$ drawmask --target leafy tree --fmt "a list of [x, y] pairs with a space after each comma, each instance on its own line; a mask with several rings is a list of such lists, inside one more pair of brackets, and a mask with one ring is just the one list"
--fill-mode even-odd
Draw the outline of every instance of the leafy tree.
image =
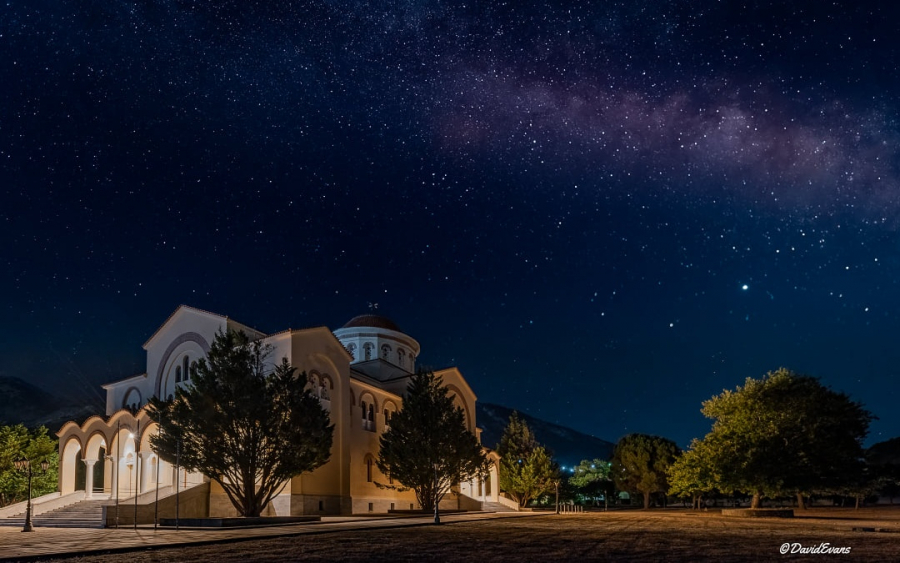
[[605, 505], [608, 509], [608, 500], [615, 492], [615, 486], [611, 474], [611, 462], [599, 459], [581, 461], [579, 465], [575, 467], [573, 475], [569, 478], [569, 482], [583, 496], [594, 499], [603, 495]]
[[644, 509], [649, 508], [651, 493], [668, 491], [667, 470], [679, 453], [679, 449], [675, 443], [670, 440], [661, 437], [642, 434], [629, 434], [620, 439], [615, 448], [612, 460], [612, 472], [616, 485], [619, 489], [643, 493]]
[[[58, 482], [58, 458], [57, 441], [49, 436], [46, 428], [42, 426], [31, 432], [24, 426], [19, 424], [12, 426], [0, 426], [0, 507], [27, 500], [27, 475], [16, 469], [13, 462], [23, 458], [31, 460], [33, 469], [32, 494], [36, 497], [56, 491]], [[41, 461], [46, 461], [50, 464], [47, 473], [42, 472], [39, 468]]]
[[329, 459], [333, 433], [328, 413], [306, 388], [306, 373], [297, 373], [285, 358], [271, 370], [266, 361], [272, 347], [250, 340], [244, 332], [229, 331], [217, 333], [206, 359], [199, 360], [191, 369], [191, 386], [178, 387], [172, 401], [151, 398], [149, 412], [152, 419], [161, 425], [161, 433], [150, 437], [151, 447], [166, 461], [174, 463], [177, 454], [182, 466], [189, 470], [201, 472], [220, 484], [239, 513], [244, 516], [258, 516], [273, 497], [279, 493], [290, 478], [323, 465]]
[[669, 494], [682, 498], [692, 498], [692, 508], [699, 508], [702, 501], [703, 494], [713, 491], [715, 487], [715, 478], [709, 463], [709, 457], [705, 443], [695, 439], [691, 444], [690, 449], [678, 456], [668, 470]]
[[823, 386], [817, 378], [799, 375], [782, 368], [759, 380], [748, 378], [743, 387], [725, 391], [703, 403], [702, 413], [715, 420], [712, 431], [702, 440], [716, 487], [723, 492], [744, 491], [753, 495], [751, 507], [758, 507], [762, 497], [795, 494], [802, 509], [804, 494], [833, 490], [848, 484], [848, 479], [864, 470], [862, 443], [873, 415], [846, 395]]
[[485, 475], [489, 468], [483, 449], [476, 436], [467, 429], [463, 410], [455, 406], [441, 378], [428, 371], [420, 371], [412, 376], [401, 409], [392, 415], [390, 429], [381, 435], [379, 457], [376, 463], [380, 471], [400, 484], [375, 483], [380, 487], [397, 490], [413, 490], [419, 503], [425, 511], [432, 511], [452, 486], [476, 476]]
[[532, 432], [525, 421], [519, 418], [518, 413], [514, 411], [497, 447], [497, 453], [501, 457], [499, 471], [499, 486], [523, 507], [532, 499], [536, 499], [551, 491], [560, 478], [557, 464], [552, 459], [548, 451], [537, 443]]

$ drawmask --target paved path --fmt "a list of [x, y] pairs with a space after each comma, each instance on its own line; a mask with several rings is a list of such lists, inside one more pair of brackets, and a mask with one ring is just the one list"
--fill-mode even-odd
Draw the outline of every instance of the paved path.
[[[321, 522], [268, 527], [217, 529], [183, 528], [179, 530], [147, 527], [110, 529], [64, 528], [35, 528], [35, 532], [25, 533], [18, 528], [0, 527], [0, 562], [46, 559], [55, 556], [69, 556], [92, 553], [122, 552], [155, 548], [229, 542], [253, 539], [357, 530], [377, 529], [431, 525], [434, 517], [387, 517], [323, 517]], [[528, 512], [480, 513], [442, 514], [442, 523], [448, 523], [510, 517], [530, 517], [541, 514]]]

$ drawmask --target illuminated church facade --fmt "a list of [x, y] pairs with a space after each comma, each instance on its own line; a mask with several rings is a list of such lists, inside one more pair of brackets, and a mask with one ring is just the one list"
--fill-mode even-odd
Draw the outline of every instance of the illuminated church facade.
[[[378, 487], [376, 483], [388, 483], [390, 478], [381, 474], [376, 465], [380, 435], [389, 427], [392, 414], [399, 410], [420, 352], [420, 344], [387, 318], [373, 314], [357, 316], [335, 331], [318, 327], [265, 334], [224, 316], [183, 305], [179, 307], [143, 345], [147, 356], [146, 372], [105, 385], [107, 413], [89, 418], [81, 425], [69, 422], [59, 430], [60, 491], [63, 496], [104, 499], [119, 506], [136, 506], [134, 510], [115, 511], [119, 521], [151, 522], [156, 514], [171, 518], [176, 501], [181, 517], [230, 516], [237, 514], [221, 487], [201, 474], [191, 473], [162, 460], [150, 449], [149, 438], [158, 430], [144, 409], [150, 397], [171, 397], [179, 386], [190, 385], [190, 364], [206, 355], [217, 331], [240, 330], [272, 347], [269, 362], [278, 363], [284, 357], [299, 371], [307, 372], [309, 389], [318, 397], [335, 427], [330, 460], [314, 471], [293, 477], [263, 515], [321, 515], [372, 513], [418, 509], [414, 494]], [[494, 453], [491, 475], [455, 486], [440, 505], [444, 509], [479, 510], [487, 503], [504, 502], [497, 489], [497, 457]], [[457, 368], [435, 370], [463, 413], [469, 430], [480, 437], [475, 418], [476, 395]]]

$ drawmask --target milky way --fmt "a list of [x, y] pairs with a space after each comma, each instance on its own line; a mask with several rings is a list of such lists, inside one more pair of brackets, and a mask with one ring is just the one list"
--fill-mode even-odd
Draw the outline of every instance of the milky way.
[[369, 2], [103, 1], [10, 2], [0, 13], [0, 219], [4, 329], [0, 335], [0, 376], [15, 376], [70, 394], [141, 370], [141, 344], [180, 302], [215, 311], [267, 331], [315, 324], [335, 328], [373, 303], [421, 342], [426, 365], [458, 364], [482, 401], [501, 403], [612, 440], [632, 430], [668, 435], [683, 445], [708, 428], [698, 409], [708, 396], [783, 365], [807, 373], [862, 401], [878, 415], [870, 442], [900, 434], [897, 400], [900, 251], [900, 150], [898, 45], [891, 15], [880, 3], [576, 2], [533, 3], [414, 1]]

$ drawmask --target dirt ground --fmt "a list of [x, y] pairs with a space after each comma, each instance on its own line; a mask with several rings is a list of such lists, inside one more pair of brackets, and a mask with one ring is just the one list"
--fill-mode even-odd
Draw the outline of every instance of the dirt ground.
[[[191, 547], [173, 548], [67, 559], [90, 563], [111, 563], [126, 560], [133, 563], [189, 561], [195, 563], [318, 561], [436, 561], [484, 562], [493, 561], [631, 561], [644, 562], [825, 560], [900, 561], [900, 506], [859, 510], [835, 508], [806, 510], [793, 519], [760, 519], [726, 518], [716, 511], [662, 510], [609, 512], [502, 519], [411, 528], [356, 532], [342, 532]], [[820, 549], [825, 548], [849, 548], [849, 554], [829, 553], [812, 554], [801, 550]], [[780, 553], [786, 543], [787, 554]]]

